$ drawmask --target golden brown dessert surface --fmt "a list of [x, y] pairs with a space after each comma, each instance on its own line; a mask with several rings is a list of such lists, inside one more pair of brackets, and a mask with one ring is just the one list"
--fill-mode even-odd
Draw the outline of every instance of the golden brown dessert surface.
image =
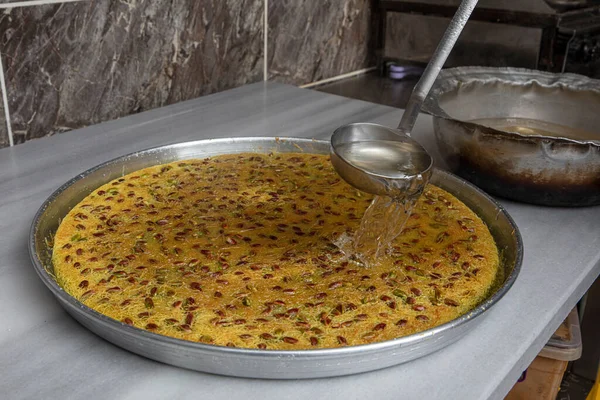
[[70, 294], [92, 308], [119, 321], [160, 334], [188, 340], [227, 346], [267, 349], [295, 349], [328, 348], [377, 342], [412, 334], [455, 319], [483, 301], [493, 285], [499, 268], [498, 250], [485, 224], [466, 206], [447, 192], [429, 184], [402, 233], [393, 243], [393, 252], [378, 265], [367, 268], [345, 257], [331, 242], [343, 233], [354, 233], [372, 197], [349, 186], [337, 176], [326, 156], [289, 153], [285, 154], [243, 154], [219, 156], [203, 160], [189, 160], [147, 168], [113, 181], [95, 190], [72, 210], [62, 222], [55, 236], [53, 262], [58, 282]]

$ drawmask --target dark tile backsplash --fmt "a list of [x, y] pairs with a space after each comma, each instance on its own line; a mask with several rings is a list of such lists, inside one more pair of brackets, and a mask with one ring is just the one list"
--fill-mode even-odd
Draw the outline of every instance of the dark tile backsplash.
[[295, 0], [273, 0], [269, 2], [268, 17], [268, 47], [267, 51], [269, 78], [277, 81], [301, 85], [371, 66], [373, 62], [371, 55], [370, 36], [371, 0], [333, 0], [327, 1]]
[[214, 0], [210, 1], [180, 0], [176, 1], [162, 0], [132, 2], [113, 0], [97, 0], [57, 5], [16, 8], [0, 16], [0, 47], [4, 64], [13, 133], [16, 143], [88, 125], [241, 85], [262, 79], [263, 59], [262, 48], [263, 0]]
[[[11, 126], [15, 143], [50, 135], [262, 80], [265, 61], [263, 50], [264, 0], [86, 0], [81, 2], [0, 9], [0, 51], [4, 67]], [[332, 0], [328, 1], [270, 0], [268, 12], [268, 36], [267, 63], [269, 79], [299, 85], [371, 66], [370, 37], [371, 0]], [[8, 133], [3, 109], [0, 104], [0, 147], [8, 146]]]

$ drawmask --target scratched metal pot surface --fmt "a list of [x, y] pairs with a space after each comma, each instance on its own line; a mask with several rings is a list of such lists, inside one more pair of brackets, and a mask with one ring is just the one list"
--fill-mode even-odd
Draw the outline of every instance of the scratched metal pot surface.
[[454, 320], [430, 330], [393, 340], [365, 345], [331, 349], [287, 351], [246, 349], [209, 345], [167, 337], [133, 327], [103, 315], [84, 305], [64, 291], [54, 279], [51, 257], [51, 241], [60, 221], [70, 209], [96, 188], [109, 181], [128, 173], [153, 165], [191, 158], [203, 158], [216, 155], [246, 152], [303, 152], [328, 155], [330, 142], [292, 138], [231, 138], [202, 140], [150, 149], [115, 159], [85, 172], [68, 181], [46, 200], [35, 216], [30, 233], [29, 248], [32, 261], [38, 275], [64, 308], [85, 327], [118, 346], [146, 357], [169, 364], [204, 372], [242, 377], [277, 379], [299, 379], [347, 375], [379, 369], [402, 363], [427, 355], [456, 341], [479, 324], [489, 309], [505, 295], [516, 279], [520, 269], [523, 253], [521, 237], [515, 223], [501, 206], [480, 190], [463, 180], [446, 172], [435, 170], [431, 181], [459, 198], [482, 218], [489, 228], [501, 252], [503, 279], [497, 290], [472, 311]]
[[[587, 206], [600, 204], [600, 81], [573, 74], [554, 74], [531, 70], [510, 68], [460, 67], [442, 71], [423, 107], [423, 111], [432, 114], [435, 136], [444, 160], [452, 171], [491, 194], [523, 202], [553, 206]], [[556, 126], [568, 127], [564, 136], [541, 134], [524, 134], [504, 131], [496, 125], [491, 125], [480, 120], [516, 119], [541, 121]]]

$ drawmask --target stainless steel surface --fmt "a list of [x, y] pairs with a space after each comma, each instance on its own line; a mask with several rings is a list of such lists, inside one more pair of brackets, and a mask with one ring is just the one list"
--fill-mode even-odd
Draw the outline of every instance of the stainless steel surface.
[[[578, 8], [586, 7], [598, 4], [598, 0], [509, 0], [480, 0], [480, 8], [496, 10], [506, 10], [518, 12], [522, 12], [542, 14], [553, 14], [567, 10]], [[417, 3], [433, 5], [453, 6], [457, 6], [460, 0], [390, 0], [393, 1], [400, 1], [410, 3]]]
[[[529, 203], [558, 206], [583, 206], [600, 204], [600, 133], [597, 110], [600, 106], [600, 81], [573, 74], [554, 74], [522, 69], [504, 68], [462, 67], [442, 71], [422, 110], [433, 115], [434, 133], [443, 157], [451, 170], [492, 194]], [[484, 118], [521, 118], [542, 121], [588, 132], [598, 139], [578, 140], [568, 138], [505, 132], [471, 122]]]
[[431, 182], [455, 195], [476, 212], [487, 224], [501, 250], [504, 281], [497, 291], [471, 312], [451, 322], [421, 333], [389, 341], [367, 345], [333, 349], [294, 351], [269, 351], [219, 347], [170, 338], [128, 326], [98, 313], [79, 302], [62, 290], [53, 277], [51, 259], [51, 245], [48, 240], [55, 232], [61, 219], [76, 204], [97, 187], [115, 178], [145, 167], [176, 160], [243, 152], [291, 152], [304, 151], [309, 153], [328, 154], [330, 142], [295, 138], [231, 138], [202, 140], [155, 148], [115, 159], [78, 175], [55, 191], [44, 203], [35, 216], [30, 232], [29, 251], [37, 274], [65, 309], [84, 326], [118, 346], [152, 359], [178, 366], [211, 373], [243, 377], [290, 379], [346, 375], [384, 368], [418, 358], [451, 344], [479, 324], [488, 309], [499, 301], [512, 286], [520, 270], [523, 254], [521, 237], [515, 224], [502, 207], [484, 193], [461, 179], [443, 171], [435, 170]]
[[[333, 166], [341, 177], [353, 186], [366, 192], [378, 195], [393, 197], [403, 196], [408, 197], [419, 196], [430, 178], [433, 170], [433, 160], [422, 146], [401, 131], [389, 128], [381, 125], [366, 123], [356, 123], [343, 126], [335, 130], [332, 136], [330, 153]], [[373, 167], [369, 168], [357, 163], [341, 151], [344, 146], [356, 143], [374, 143], [380, 144], [382, 152], [369, 149], [369, 158]], [[399, 143], [402, 147], [399, 152], [391, 152], [394, 143]], [[378, 168], [378, 166], [391, 164], [392, 168]], [[390, 151], [384, 152], [386, 146]]]
[[[449, 67], [468, 66], [512, 67], [530, 68], [554, 72], [571, 72], [599, 78], [600, 55], [598, 41], [600, 34], [600, 0], [480, 0], [476, 9], [445, 65]], [[377, 35], [382, 38], [378, 60], [378, 67], [383, 73], [385, 61], [423, 62], [427, 61], [460, 0], [389, 0], [381, 3], [378, 8], [384, 14], [377, 26]]]
[[434, 83], [440, 71], [453, 48], [478, 1], [479, 0], [462, 0], [456, 12], [437, 47], [412, 93], [398, 127], [399, 130], [410, 136], [410, 135], [421, 109], [422, 104]]
[[[542, 28], [534, 26], [518, 26], [487, 21], [477, 20], [471, 17], [445, 64], [445, 68], [468, 65], [506, 67], [537, 68], [540, 55], [540, 46], [543, 35]], [[443, 34], [448, 23], [448, 18], [434, 14], [389, 12], [386, 16], [385, 23], [383, 53], [384, 60], [393, 60], [400, 63], [407, 62], [424, 64], [428, 62]], [[475, 11], [483, 7], [483, 2], [480, 0]], [[399, 102], [393, 106], [404, 108]]]

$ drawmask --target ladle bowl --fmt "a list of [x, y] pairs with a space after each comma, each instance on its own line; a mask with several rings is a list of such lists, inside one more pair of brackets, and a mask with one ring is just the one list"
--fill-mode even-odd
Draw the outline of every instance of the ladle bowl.
[[351, 185], [365, 192], [377, 195], [393, 197], [419, 195], [428, 182], [433, 170], [433, 159], [420, 144], [399, 130], [372, 123], [354, 123], [337, 128], [331, 138], [331, 161], [338, 174]]

